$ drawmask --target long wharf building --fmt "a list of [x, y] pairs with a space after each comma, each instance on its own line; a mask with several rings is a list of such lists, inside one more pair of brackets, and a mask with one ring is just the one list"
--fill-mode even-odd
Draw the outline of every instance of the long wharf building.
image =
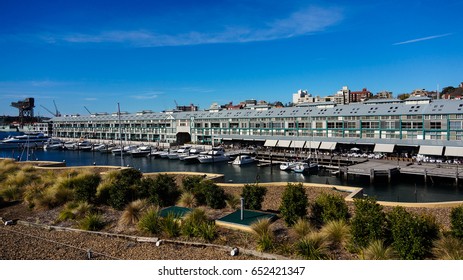
[[[338, 105], [331, 103], [314, 103], [296, 107], [272, 108], [265, 110], [234, 110], [157, 113], [150, 111], [144, 111], [133, 114], [124, 113], [102, 114], [94, 114], [86, 116], [67, 116], [53, 118], [53, 137], [59, 137], [116, 140], [121, 136], [124, 141], [141, 141], [147, 143], [158, 143], [181, 144], [188, 142], [202, 144], [220, 143], [226, 141], [245, 141], [267, 146], [306, 148], [332, 150], [339, 144], [374, 145], [377, 152], [392, 152], [394, 146], [419, 147], [423, 154], [463, 156], [463, 100], [432, 100], [426, 97], [418, 97], [405, 100], [372, 100], [361, 103], [352, 103], [348, 105]], [[121, 134], [118, 126], [121, 125]]]

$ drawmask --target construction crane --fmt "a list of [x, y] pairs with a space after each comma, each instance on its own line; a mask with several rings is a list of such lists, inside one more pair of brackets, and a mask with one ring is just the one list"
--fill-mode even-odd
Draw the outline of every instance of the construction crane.
[[29, 119], [29, 120], [34, 117], [33, 109], [35, 106], [34, 98], [26, 98], [25, 100], [11, 103], [11, 106], [17, 108], [19, 111], [19, 118], [21, 126], [23, 124]]
[[90, 110], [85, 106], [84, 107], [89, 114], [91, 115], [92, 114]]
[[47, 108], [42, 105], [40, 106], [43, 108], [55, 117], [60, 117], [61, 115], [61, 114], [58, 110], [57, 106], [54, 100], [53, 101], [55, 109], [55, 112], [53, 112]]

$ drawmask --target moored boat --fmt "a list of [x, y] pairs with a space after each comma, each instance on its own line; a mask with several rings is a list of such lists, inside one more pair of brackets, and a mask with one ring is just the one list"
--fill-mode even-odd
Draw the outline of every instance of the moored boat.
[[219, 162], [228, 161], [230, 160], [230, 158], [227, 154], [226, 156], [224, 149], [219, 147], [220, 148], [214, 148], [205, 155], [202, 155], [198, 157], [198, 161], [201, 163], [215, 163]]
[[248, 155], [238, 155], [232, 163], [234, 165], [239, 165], [239, 166], [247, 164], [254, 163], [256, 161], [255, 158], [252, 157]]
[[17, 135], [19, 136], [10, 137], [3, 139], [0, 143], [0, 149], [21, 148], [27, 147], [32, 148], [36, 147], [39, 148], [43, 147], [43, 145], [51, 138], [47, 136], [46, 136], [42, 133], [29, 133], [31, 134]]

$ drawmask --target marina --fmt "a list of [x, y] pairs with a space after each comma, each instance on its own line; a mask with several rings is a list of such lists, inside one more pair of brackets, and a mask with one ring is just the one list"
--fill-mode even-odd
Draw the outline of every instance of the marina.
[[[348, 178], [346, 179], [342, 173], [335, 169], [328, 169], [323, 166], [316, 172], [304, 173], [281, 171], [278, 162], [267, 163], [262, 161], [241, 165], [230, 164], [226, 161], [204, 164], [158, 158], [153, 156], [133, 157], [128, 155], [122, 157], [124, 166], [130, 166], [145, 172], [165, 172], [174, 171], [224, 174], [224, 181], [238, 183], [271, 182], [303, 182], [323, 184], [343, 185], [364, 188], [364, 194], [375, 197], [380, 200], [407, 202], [430, 202], [463, 200], [463, 191], [460, 186], [456, 186], [454, 180], [450, 178], [454, 170], [449, 167], [438, 167], [424, 164], [420, 165], [404, 161], [399, 162], [399, 166], [402, 173], [391, 172], [391, 180], [382, 180], [383, 176], [375, 172], [376, 180], [370, 181], [370, 174], [367, 170], [372, 168], [376, 170], [397, 168], [397, 161], [387, 160], [374, 161], [357, 158], [353, 163], [349, 158], [350, 165], [342, 168], [348, 168]], [[29, 160], [43, 160], [63, 162], [68, 166], [97, 165], [104, 165], [121, 166], [121, 157], [108, 153], [101, 153], [97, 151], [67, 150], [54, 150], [30, 149]], [[0, 157], [9, 158], [16, 158], [23, 153], [19, 150], [0, 150]], [[434, 175], [448, 174], [449, 178], [440, 178]], [[334, 161], [348, 163], [347, 159]], [[424, 169], [427, 174], [427, 180], [424, 179]], [[326, 158], [326, 163], [331, 162]], [[22, 160], [26, 159], [24, 154]]]

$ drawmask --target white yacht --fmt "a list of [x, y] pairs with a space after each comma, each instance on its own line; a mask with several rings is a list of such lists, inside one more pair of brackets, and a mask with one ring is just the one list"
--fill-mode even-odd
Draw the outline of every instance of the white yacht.
[[224, 149], [219, 147], [220, 148], [214, 148], [205, 155], [201, 155], [198, 157], [198, 161], [201, 163], [215, 163], [219, 162], [228, 161], [230, 160], [230, 158], [227, 154], [226, 156]]
[[190, 146], [182, 146], [177, 150], [168, 154], [167, 157], [170, 159], [178, 159], [183, 155], [189, 155], [189, 152], [191, 148]]
[[114, 155], [121, 155], [121, 151], [123, 155], [127, 155], [128, 154], [133, 150], [137, 149], [137, 146], [131, 145], [129, 146], [124, 146], [122, 150], [119, 146], [119, 148], [116, 148], [112, 149], [111, 153]]
[[309, 163], [303, 162], [299, 162], [295, 164], [295, 165], [292, 169], [294, 172], [299, 173], [305, 173], [311, 171], [317, 170], [318, 168], [318, 164], [313, 162]]
[[63, 149], [63, 145], [64, 143], [59, 139], [54, 138], [50, 138], [43, 146], [44, 150], [58, 150]]
[[292, 169], [296, 164], [295, 162], [284, 162], [280, 164], [280, 170], [285, 171], [291, 171]]
[[246, 155], [238, 155], [232, 163], [234, 165], [239, 165], [239, 166], [252, 163], [255, 162], [255, 158], [250, 157], [252, 156]]
[[131, 150], [130, 153], [132, 157], [143, 157], [148, 156], [151, 152], [151, 147], [149, 146], [140, 146], [135, 149]]
[[2, 140], [0, 143], [0, 149], [22, 148], [27, 147], [31, 148], [38, 147], [43, 147], [44, 144], [48, 141], [50, 137], [46, 136], [42, 133], [29, 133], [31, 134], [26, 134], [7, 138]]

